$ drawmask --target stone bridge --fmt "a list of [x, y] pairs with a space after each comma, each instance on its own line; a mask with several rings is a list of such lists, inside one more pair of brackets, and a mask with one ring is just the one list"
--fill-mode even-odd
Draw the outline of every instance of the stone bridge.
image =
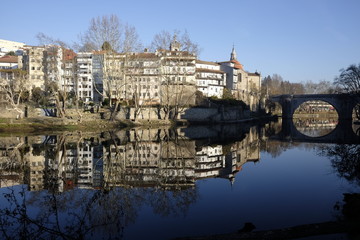
[[282, 107], [282, 117], [286, 119], [291, 119], [296, 109], [303, 103], [309, 101], [318, 100], [326, 102], [333, 106], [337, 112], [340, 119], [345, 119], [349, 120], [352, 119], [352, 113], [354, 108], [356, 104], [360, 103], [360, 94], [306, 94], [302, 95], [283, 95], [271, 96], [270, 99], [271, 101], [279, 103]]

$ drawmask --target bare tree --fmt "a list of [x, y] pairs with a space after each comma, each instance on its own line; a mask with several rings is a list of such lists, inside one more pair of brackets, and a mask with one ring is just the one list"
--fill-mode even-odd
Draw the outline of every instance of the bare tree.
[[55, 39], [52, 37], [45, 34], [41, 32], [39, 32], [36, 36], [37, 39], [40, 45], [58, 45], [65, 48], [69, 48], [69, 44], [59, 39]]
[[150, 48], [153, 51], [161, 49], [168, 49], [170, 45], [174, 38], [178, 39], [182, 47], [180, 50], [183, 51], [187, 51], [197, 56], [199, 55], [201, 51], [199, 45], [191, 40], [189, 35], [187, 31], [182, 32], [178, 30], [174, 30], [174, 33], [172, 34], [168, 31], [163, 30], [155, 35], [151, 43]]
[[128, 24], [127, 23], [124, 27], [124, 37], [123, 41], [122, 52], [126, 53], [131, 52], [138, 52], [142, 50], [143, 48], [143, 46], [140, 40], [137, 32], [134, 26], [132, 26]]
[[137, 33], [135, 27], [131, 26], [128, 24], [123, 24], [116, 15], [103, 16], [90, 19], [90, 24], [88, 30], [84, 34], [80, 36], [81, 46], [76, 46], [84, 49], [81, 50], [100, 50], [104, 42], [108, 42], [112, 47], [113, 50], [117, 52], [127, 52], [139, 50], [142, 46]]
[[345, 69], [341, 69], [340, 72], [341, 72], [339, 76], [335, 78], [334, 84], [340, 88], [342, 92], [351, 93], [360, 93], [360, 63], [357, 67], [354, 63], [347, 68]]
[[25, 71], [18, 69], [14, 69], [16, 70], [12, 70], [12, 77], [4, 78], [0, 78], [0, 92], [2, 92], [4, 96], [5, 100], [7, 104], [6, 108], [9, 110], [13, 110], [19, 113], [17, 117], [22, 118], [24, 115], [24, 110], [20, 107], [22, 97], [25, 92], [29, 89], [29, 85], [26, 71]]
[[[334, 82], [335, 86], [339, 88], [341, 92], [359, 94], [360, 92], [360, 65], [359, 63], [357, 67], [355, 64], [351, 64], [347, 69], [340, 69], [341, 73], [340, 73], [339, 77], [336, 78]], [[358, 103], [355, 107], [354, 111], [357, 118], [358, 119], [360, 119], [360, 103]]]
[[[178, 119], [178, 114], [182, 112], [185, 107], [192, 105], [194, 105], [195, 101], [196, 93], [195, 78], [195, 56], [186, 52], [180, 52], [173, 55], [166, 56], [165, 55], [161, 61], [160, 73], [161, 85], [161, 104], [164, 114], [165, 112], [164, 119]], [[168, 51], [162, 52], [166, 55]]]
[[312, 81], [308, 81], [303, 84], [305, 93], [308, 94], [325, 94], [334, 92], [333, 84], [329, 81], [321, 80], [323, 81], [321, 81], [317, 83]]

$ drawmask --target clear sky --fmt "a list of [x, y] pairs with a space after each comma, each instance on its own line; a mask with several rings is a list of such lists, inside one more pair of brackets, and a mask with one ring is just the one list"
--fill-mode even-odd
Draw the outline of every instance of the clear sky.
[[310, 80], [317, 82], [321, 80], [333, 81], [334, 77], [338, 75], [341, 68], [360, 63], [360, 0], [206, 0], [138, 0], [134, 1], [112, 0], [93, 1], [89, 0], [63, 0], [59, 1], [41, 0], [5, 0], [1, 2], [0, 27], [0, 39], [23, 42], [29, 45], [37, 45], [36, 33], [42, 32], [52, 37], [71, 43], [78, 41], [78, 35], [86, 31], [91, 18], [104, 15], [116, 14], [123, 21], [135, 27], [144, 45], [149, 45], [154, 35], [163, 30], [172, 31], [176, 29], [183, 31], [187, 30], [192, 40], [200, 45], [202, 51], [198, 59], [209, 61], [229, 61], [231, 49], [234, 43], [238, 55], [238, 59], [244, 66], [245, 70], [252, 72], [257, 70], [264, 76], [276, 73], [291, 82], [303, 82]]

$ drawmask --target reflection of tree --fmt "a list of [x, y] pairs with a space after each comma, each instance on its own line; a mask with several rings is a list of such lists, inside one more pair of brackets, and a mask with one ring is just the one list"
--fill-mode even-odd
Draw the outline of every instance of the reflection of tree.
[[188, 188], [188, 189], [168, 191], [164, 190], [152, 189], [146, 189], [148, 199], [150, 206], [152, 206], [154, 213], [158, 214], [162, 216], [176, 215], [176, 216], [181, 214], [185, 215], [188, 209], [191, 204], [195, 203], [197, 196], [197, 192], [195, 188]]
[[349, 181], [355, 183], [360, 184], [360, 145], [346, 145], [344, 144], [342, 145], [322, 146], [320, 149], [320, 154], [328, 157], [331, 159], [332, 165], [336, 170], [339, 176], [344, 178]]
[[128, 220], [133, 220], [133, 211], [127, 211], [132, 209], [128, 207], [122, 193], [115, 191], [111, 193], [100, 191], [85, 191], [75, 196], [73, 192], [68, 192], [61, 194], [36, 194], [36, 202], [32, 198], [31, 193], [27, 192], [22, 188], [18, 193], [13, 189], [3, 195], [8, 202], [6, 207], [0, 209], [0, 223], [1, 239], [84, 239], [97, 234], [106, 239], [120, 239], [123, 228]]
[[126, 225], [135, 222], [139, 210], [143, 204], [148, 204], [153, 207], [154, 212], [163, 216], [185, 214], [190, 204], [194, 203], [196, 199], [196, 190], [191, 188], [185, 190], [167, 191], [162, 189], [152, 188], [135, 188], [131, 189], [121, 188], [114, 188], [109, 191], [79, 190], [75, 191], [70, 191], [59, 194], [48, 194], [37, 192], [27, 192], [24, 187], [19, 191], [9, 188], [8, 192], [3, 194], [7, 201], [7, 205], [0, 207], [0, 239], [86, 239], [90, 238], [103, 239], [122, 239], [123, 230]]

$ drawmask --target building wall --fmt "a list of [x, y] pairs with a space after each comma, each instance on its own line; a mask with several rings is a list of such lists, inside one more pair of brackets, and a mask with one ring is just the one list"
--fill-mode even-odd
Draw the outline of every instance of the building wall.
[[196, 61], [196, 81], [197, 90], [203, 93], [204, 96], [208, 97], [215, 96], [219, 98], [222, 98], [223, 92], [226, 82], [226, 73], [220, 70], [220, 64], [211, 62], [199, 61], [200, 60]]
[[38, 87], [44, 90], [45, 90], [45, 81], [44, 60], [44, 53], [45, 49], [44, 47], [30, 46], [31, 47], [26, 47], [26, 49], [24, 59], [24, 69], [28, 72], [28, 76], [29, 84], [30, 88]]
[[92, 65], [92, 53], [88, 52], [81, 52], [77, 54], [76, 61], [76, 66], [77, 72], [76, 70], [77, 77], [76, 86], [77, 96], [85, 102], [92, 101], [93, 101], [93, 86]]
[[23, 47], [25, 44], [23, 43], [12, 41], [0, 39], [0, 56], [3, 56], [7, 53], [11, 51], [15, 51], [14, 52]]

